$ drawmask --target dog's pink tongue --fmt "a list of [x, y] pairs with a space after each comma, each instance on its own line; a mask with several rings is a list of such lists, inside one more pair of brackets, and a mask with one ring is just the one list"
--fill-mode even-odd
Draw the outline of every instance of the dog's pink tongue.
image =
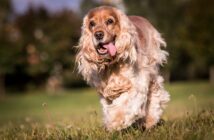
[[115, 56], [116, 52], [116, 48], [114, 44], [112, 43], [108, 43], [110, 44], [106, 44], [102, 46], [107, 49], [109, 54], [112, 56]]

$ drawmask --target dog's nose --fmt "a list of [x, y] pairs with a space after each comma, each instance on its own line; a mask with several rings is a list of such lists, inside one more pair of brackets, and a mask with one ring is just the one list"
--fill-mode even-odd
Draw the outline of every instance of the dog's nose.
[[104, 32], [102, 31], [97, 31], [97, 33], [96, 31], [94, 35], [97, 40], [102, 40], [104, 36]]

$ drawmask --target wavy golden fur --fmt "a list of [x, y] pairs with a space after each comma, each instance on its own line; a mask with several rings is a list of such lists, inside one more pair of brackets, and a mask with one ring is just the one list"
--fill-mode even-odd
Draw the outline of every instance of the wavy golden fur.
[[166, 45], [160, 34], [145, 18], [137, 16], [127, 16], [121, 11], [115, 8], [107, 6], [102, 6], [97, 8], [90, 10], [83, 20], [82, 33], [79, 43], [77, 47], [79, 51], [76, 57], [76, 62], [78, 65], [78, 72], [82, 74], [83, 78], [87, 81], [87, 83], [96, 88], [100, 96], [100, 101], [103, 107], [104, 123], [108, 130], [119, 130], [127, 127], [136, 122], [140, 122], [143, 127], [149, 128], [155, 125], [159, 120], [165, 105], [169, 100], [169, 94], [164, 90], [163, 83], [163, 79], [159, 74], [159, 65], [163, 65], [166, 61], [168, 53], [160, 48], [161, 46], [165, 47]]

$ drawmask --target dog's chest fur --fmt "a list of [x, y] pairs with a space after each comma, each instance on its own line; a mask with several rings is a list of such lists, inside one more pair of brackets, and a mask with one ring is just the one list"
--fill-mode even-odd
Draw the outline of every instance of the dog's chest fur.
[[[130, 92], [134, 90], [138, 92], [145, 92], [149, 89], [145, 89], [144, 87], [148, 88], [147, 87], [147, 85], [149, 78], [147, 77], [149, 77], [146, 71], [139, 70], [137, 66], [126, 64], [116, 64], [111, 66], [100, 74], [100, 78], [103, 80], [97, 88], [99, 93], [107, 100], [111, 102], [112, 101], [118, 97], [123, 93], [128, 92]], [[146, 84], [145, 86], [142, 84]]]

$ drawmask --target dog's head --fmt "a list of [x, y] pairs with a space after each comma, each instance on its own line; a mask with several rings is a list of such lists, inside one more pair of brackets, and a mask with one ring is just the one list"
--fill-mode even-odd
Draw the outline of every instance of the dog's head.
[[93, 44], [96, 50], [99, 55], [109, 55], [112, 57], [114, 57], [115, 56], [117, 51], [115, 45], [115, 40], [118, 35], [120, 31], [119, 19], [115, 11], [110, 7], [102, 7], [94, 9], [88, 13], [86, 24], [88, 25], [87, 27], [91, 34], [92, 38]]
[[79, 45], [80, 49], [83, 49], [86, 54], [87, 59], [96, 62], [110, 62], [113, 60], [118, 60], [118, 61], [122, 60], [131, 59], [131, 60], [135, 59], [136, 53], [134, 46], [136, 42], [135, 39], [136, 33], [137, 35], [135, 28], [132, 24], [131, 22], [125, 14], [119, 10], [115, 8], [107, 6], [103, 6], [96, 8], [89, 11], [87, 15], [84, 17], [82, 29], [82, 36], [80, 40], [80, 44]]
[[83, 75], [84, 79], [90, 83], [96, 86], [99, 80], [99, 72], [108, 68], [113, 68], [108, 66], [116, 63], [121, 64], [127, 64], [131, 66], [136, 66], [137, 63], [139, 68], [156, 66], [158, 64], [162, 64], [166, 59], [167, 53], [159, 48], [161, 46], [166, 44], [157, 31], [149, 22], [144, 19], [139, 19], [138, 17], [138, 22], [131, 21], [131, 18], [127, 16], [121, 11], [115, 8], [107, 6], [102, 6], [90, 10], [83, 20], [82, 33], [79, 43], [77, 47], [79, 51], [76, 58], [76, 61], [78, 65], [78, 71]]

